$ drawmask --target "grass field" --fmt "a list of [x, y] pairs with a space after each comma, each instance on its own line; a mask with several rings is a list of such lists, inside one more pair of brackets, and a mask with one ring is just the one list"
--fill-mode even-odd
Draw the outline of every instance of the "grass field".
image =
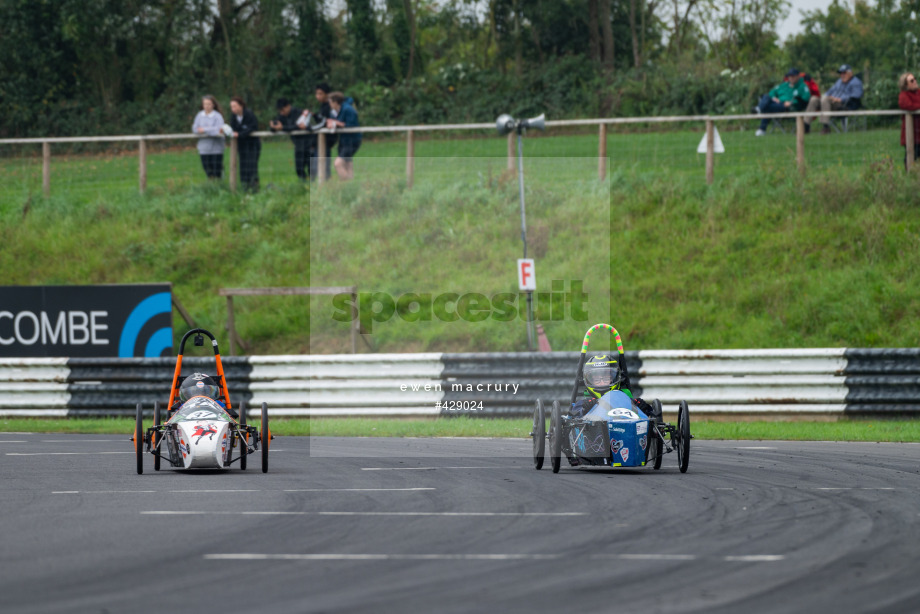
[[[702, 123], [671, 124], [654, 132], [642, 127], [611, 128], [606, 142], [611, 171], [617, 176], [646, 181], [688, 178], [704, 183], [705, 156], [695, 153], [703, 132]], [[92, 153], [70, 154], [70, 145], [52, 145], [52, 196], [65, 196], [70, 202], [131, 196], [137, 192], [138, 178], [136, 144], [118, 143]], [[739, 173], [793, 173], [795, 169], [795, 138], [791, 121], [786, 123], [787, 134], [775, 131], [762, 138], [753, 137], [754, 122], [736, 122], [720, 134], [727, 152], [716, 156], [716, 180], [737, 178]], [[898, 144], [898, 118], [886, 119], [892, 127], [827, 136], [814, 134], [806, 139], [806, 163], [811, 170], [859, 168], [903, 158], [903, 149]], [[154, 192], [171, 192], [204, 184], [200, 162], [192, 141], [150, 142], [148, 157], [148, 188]], [[41, 146], [0, 146], [0, 207], [22, 205], [41, 194]], [[451, 157], [505, 158], [506, 142], [489, 131], [459, 132], [416, 134], [415, 154], [418, 159]], [[577, 158], [598, 156], [597, 132], [559, 136], [531, 133], [525, 140], [525, 156], [532, 157]], [[259, 164], [262, 186], [290, 187], [299, 183], [294, 173], [292, 150], [287, 137], [265, 139]], [[379, 166], [367, 161], [384, 158], [404, 160], [407, 151], [404, 138], [375, 135], [373, 140], [367, 136], [356, 160], [356, 174], [372, 175]], [[229, 167], [229, 153], [225, 153], [225, 172]]]
[[[271, 429], [275, 435], [310, 436], [430, 437], [500, 437], [529, 438], [531, 423], [529, 419], [467, 419], [461, 418], [439, 419], [333, 418], [297, 419], [279, 419], [272, 420]], [[695, 420], [692, 424], [692, 433], [696, 439], [835, 441], [894, 442], [920, 442], [920, 422], [911, 420], [853, 420], [837, 422], [733, 422]], [[134, 427], [134, 420], [129, 418], [45, 419], [18, 419], [2, 418], [0, 422], [0, 432], [124, 434], [127, 446]]]
[[[806, 150], [810, 172], [803, 180], [794, 169], [794, 136], [776, 133], [757, 139], [750, 130], [722, 133], [727, 152], [717, 157], [715, 186], [704, 184], [702, 156], [695, 153], [700, 126], [659, 133], [610, 134], [608, 183], [597, 182], [596, 134], [527, 138], [528, 245], [540, 271], [538, 289], [545, 292], [553, 279], [583, 280], [603, 309], [624, 336], [626, 348], [900, 347], [920, 345], [914, 316], [920, 309], [920, 212], [917, 207], [918, 176], [902, 173], [895, 129], [808, 136]], [[81, 155], [54, 162], [51, 198], [40, 198], [40, 159], [22, 157], [0, 158], [0, 266], [5, 284], [73, 284], [169, 281], [198, 324], [224, 334], [227, 303], [216, 293], [220, 287], [354, 285], [367, 292], [481, 291], [485, 294], [516, 289], [512, 260], [520, 256], [517, 182], [503, 168], [505, 154], [503, 138], [418, 140], [415, 187], [405, 187], [404, 140], [367, 141], [356, 160], [358, 180], [312, 191], [293, 179], [291, 145], [283, 139], [266, 143], [262, 158], [263, 189], [258, 195], [235, 194], [203, 180], [194, 148], [150, 154], [149, 194], [137, 195], [136, 156]], [[237, 300], [237, 327], [253, 354], [348, 351], [347, 334], [332, 319], [332, 300], [284, 297]], [[367, 336], [376, 351], [508, 351], [526, 347], [521, 322], [406, 322], [395, 316]], [[539, 311], [553, 349], [575, 349], [588, 322], [550, 321]], [[184, 325], [174, 313], [174, 331], [180, 336]]]

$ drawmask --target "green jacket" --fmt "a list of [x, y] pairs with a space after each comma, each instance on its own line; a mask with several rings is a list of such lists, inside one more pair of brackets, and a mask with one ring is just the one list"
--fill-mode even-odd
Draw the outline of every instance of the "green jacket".
[[794, 86], [788, 81], [784, 81], [772, 89], [769, 93], [769, 97], [778, 99], [783, 103], [788, 102], [792, 103], [790, 110], [795, 111], [802, 110], [806, 108], [810, 96], [810, 92], [803, 78], [799, 78], [798, 82]]

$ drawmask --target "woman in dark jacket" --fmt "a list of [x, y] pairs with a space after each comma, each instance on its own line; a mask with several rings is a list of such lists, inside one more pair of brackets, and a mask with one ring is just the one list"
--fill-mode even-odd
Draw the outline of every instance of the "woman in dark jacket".
[[251, 135], [258, 129], [258, 121], [254, 113], [247, 108], [243, 100], [238, 97], [232, 97], [230, 104], [231, 115], [229, 125], [233, 131], [233, 135], [238, 141], [238, 148], [240, 172], [240, 179], [246, 189], [254, 192], [258, 190], [259, 186], [258, 163], [261, 150], [261, 142], [259, 138]]
[[[912, 73], [904, 73], [899, 79], [900, 92], [898, 101], [900, 109], [907, 111], [916, 111], [920, 110], [920, 88], [915, 77]], [[913, 119], [914, 137], [914, 161], [920, 160], [920, 115], [914, 115]], [[901, 145], [906, 147], [906, 137], [905, 132], [906, 118], [903, 117], [901, 131]], [[905, 167], [906, 165], [906, 150], [905, 148]]]

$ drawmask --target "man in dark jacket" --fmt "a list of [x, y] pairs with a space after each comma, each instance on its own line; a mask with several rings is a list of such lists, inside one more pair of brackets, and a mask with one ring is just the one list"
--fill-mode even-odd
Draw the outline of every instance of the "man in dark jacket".
[[[298, 177], [305, 181], [307, 177], [305, 168], [308, 158], [315, 156], [317, 137], [313, 135], [292, 135], [291, 139], [294, 146], [295, 169]], [[281, 130], [287, 132], [302, 130], [296, 123], [302, 114], [302, 110], [292, 106], [286, 98], [279, 98], [276, 105], [279, 114], [269, 123], [272, 131]], [[311, 180], [315, 174], [311, 171]]]
[[259, 138], [251, 135], [258, 129], [258, 121], [254, 113], [248, 108], [240, 97], [232, 97], [230, 105], [231, 115], [229, 124], [233, 132], [233, 137], [237, 138], [240, 170], [240, 177], [245, 189], [255, 192], [259, 189], [258, 163], [261, 150], [261, 142]]

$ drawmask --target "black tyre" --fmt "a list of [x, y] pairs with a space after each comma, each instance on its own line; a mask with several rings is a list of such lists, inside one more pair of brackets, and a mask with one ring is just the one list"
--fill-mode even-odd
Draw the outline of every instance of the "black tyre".
[[686, 473], [689, 463], [690, 427], [689, 410], [686, 401], [681, 401], [679, 406], [677, 430], [678, 434], [677, 448], [679, 468], [681, 473]]
[[[154, 431], [152, 435], [152, 448], [155, 454], [154, 459], [154, 471], [160, 471], [161, 465], [161, 459], [158, 454], [157, 445], [157, 431]], [[154, 407], [154, 426], [157, 427], [161, 424], [160, 407], [159, 402], [155, 402]]]
[[663, 448], [663, 440], [658, 431], [657, 426], [662, 420], [662, 407], [659, 399], [654, 399], [651, 404], [653, 412], [653, 427], [655, 432], [649, 434], [650, 439], [649, 443], [650, 449], [654, 449], [655, 457], [653, 467], [655, 470], [659, 470], [662, 462]]
[[535, 404], [532, 429], [534, 466], [536, 470], [540, 470], [544, 464], [546, 432], [545, 415], [545, 410], [543, 401], [539, 398]]
[[551, 465], [553, 473], [558, 473], [561, 466], [562, 432], [562, 416], [561, 407], [558, 401], [553, 401], [549, 437], [551, 461]]
[[[247, 470], [248, 451], [248, 434], [244, 434], [240, 438], [239, 444], [240, 446], [240, 470]], [[241, 427], [245, 427], [247, 424], [247, 409], [245, 401], [242, 401], [239, 407], [239, 423]], [[241, 428], [240, 432], [245, 433], [245, 429]]]
[[262, 444], [261, 448], [262, 464], [262, 472], [267, 474], [268, 468], [268, 457], [271, 438], [271, 433], [269, 427], [268, 408], [267, 403], [262, 403], [261, 414], [261, 434]]
[[137, 474], [143, 474], [143, 444], [144, 446], [143, 435], [142, 406], [139, 402], [136, 407], [136, 425], [134, 435], [134, 441], [136, 453], [136, 468]]

